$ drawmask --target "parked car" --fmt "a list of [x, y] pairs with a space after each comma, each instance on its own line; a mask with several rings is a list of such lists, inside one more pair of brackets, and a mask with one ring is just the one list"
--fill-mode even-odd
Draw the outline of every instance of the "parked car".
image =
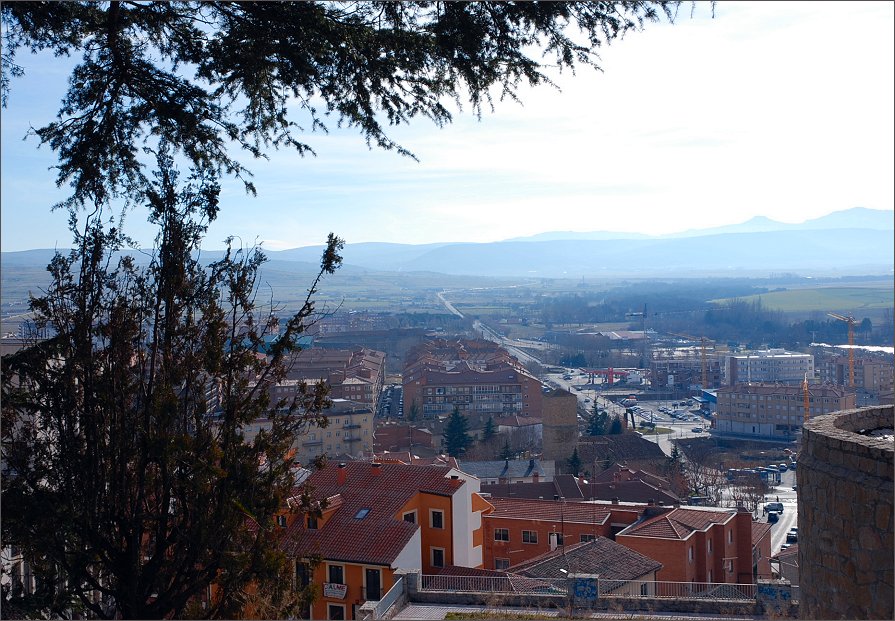
[[703, 428], [701, 427], [694, 427], [693, 429], [692, 427], [692, 432], [697, 433], [701, 433], [703, 430]]
[[769, 511], [767, 515], [767, 522], [770, 523], [777, 523], [779, 520], [779, 513], [773, 511]]
[[793, 528], [787, 533], [786, 538], [786, 543], [798, 543], [798, 533], [796, 528]]
[[764, 511], [770, 514], [772, 512], [782, 513], [784, 510], [784, 505], [780, 502], [767, 502], [764, 508]]

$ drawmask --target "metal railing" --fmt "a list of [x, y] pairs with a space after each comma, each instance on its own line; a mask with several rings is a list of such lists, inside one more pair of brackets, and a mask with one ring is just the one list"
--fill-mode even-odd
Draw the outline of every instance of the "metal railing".
[[387, 618], [390, 608], [404, 595], [404, 577], [399, 577], [389, 591], [376, 604], [373, 613], [373, 619], [377, 620]]
[[553, 579], [531, 578], [523, 576], [461, 576], [439, 575], [421, 575], [420, 590], [427, 591], [491, 593], [510, 593], [532, 595], [564, 595], [568, 594], [567, 578]]
[[722, 601], [754, 601], [756, 597], [756, 584], [688, 582], [606, 580], [602, 579], [598, 581], [599, 597], [638, 597], [680, 599], [708, 599]]
[[[720, 601], [756, 601], [756, 584], [620, 580], [598, 579], [598, 597], [603, 598], [623, 597], [630, 598], [700, 599]], [[525, 595], [569, 595], [571, 586], [569, 578], [532, 578], [518, 575], [500, 576], [475, 576], [421, 575], [420, 591], [520, 594]]]

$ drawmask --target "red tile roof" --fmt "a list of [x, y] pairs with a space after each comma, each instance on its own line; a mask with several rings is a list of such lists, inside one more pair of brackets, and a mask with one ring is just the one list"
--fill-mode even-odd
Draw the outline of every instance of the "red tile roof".
[[605, 524], [610, 515], [611, 506], [592, 503], [570, 502], [509, 498], [489, 497], [488, 502], [496, 508], [489, 517], [509, 519], [519, 519], [530, 520], [534, 519], [563, 521], [572, 523], [595, 524]]
[[752, 547], [756, 546], [762, 539], [770, 533], [772, 524], [764, 522], [752, 522]]
[[[396, 513], [419, 492], [450, 497], [465, 484], [462, 480], [446, 478], [451, 468], [440, 466], [417, 466], [387, 463], [378, 465], [379, 475], [374, 474], [372, 464], [365, 462], [347, 462], [344, 467], [346, 480], [341, 486], [337, 480], [339, 468], [334, 464], [312, 474], [308, 481], [313, 490], [312, 498], [326, 498], [339, 494], [343, 503], [319, 530], [306, 530], [302, 520], [295, 520], [287, 533], [285, 551], [292, 556], [301, 558], [316, 555], [328, 560], [384, 565], [391, 565], [420, 526], [402, 520]], [[362, 520], [355, 517], [363, 507], [371, 510]]]
[[625, 535], [671, 539], [686, 539], [692, 533], [696, 531], [705, 531], [714, 524], [723, 524], [732, 519], [736, 513], [736, 509], [682, 508], [677, 508], [662, 514], [631, 525], [618, 534]]

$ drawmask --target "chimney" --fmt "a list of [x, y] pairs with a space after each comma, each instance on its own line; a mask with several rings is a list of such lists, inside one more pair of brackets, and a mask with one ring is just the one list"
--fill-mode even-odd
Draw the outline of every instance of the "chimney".
[[617, 497], [613, 497], [611, 500], [611, 504], [616, 505], [620, 504], [619, 503], [619, 498]]
[[532, 477], [534, 483], [538, 483], [539, 481], [539, 475], [538, 471], [534, 471]]
[[584, 478], [583, 474], [579, 474], [578, 478], [578, 482], [579, 486], [581, 486], [585, 485], [586, 482]]
[[346, 463], [339, 463], [337, 471], [337, 483], [340, 485], [345, 485], [347, 477]]
[[649, 498], [647, 504], [649, 506], [655, 506], [655, 499], [651, 498]]
[[382, 464], [380, 463], [372, 463], [371, 470], [371, 474], [374, 478], [379, 476], [381, 472], [381, 468]]

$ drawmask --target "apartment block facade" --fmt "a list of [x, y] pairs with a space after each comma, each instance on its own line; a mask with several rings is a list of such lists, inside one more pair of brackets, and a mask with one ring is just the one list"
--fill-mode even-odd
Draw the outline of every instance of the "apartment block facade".
[[305, 381], [310, 384], [323, 380], [330, 388], [330, 398], [343, 399], [361, 403], [376, 411], [384, 384], [385, 372], [385, 353], [367, 348], [360, 347], [352, 350], [314, 348], [302, 350], [292, 358], [286, 380]]
[[783, 349], [773, 348], [772, 349], [722, 354], [722, 363], [723, 385], [731, 386], [741, 383], [765, 382], [788, 383], [793, 384], [803, 382], [807, 375], [809, 382], [815, 380], [815, 372], [814, 355], [788, 352]]
[[[805, 417], [805, 391], [803, 385], [764, 384], [739, 384], [717, 390], [717, 405], [714, 432], [721, 434], [730, 434], [786, 440], [792, 440], [800, 430]], [[808, 385], [808, 408], [809, 418], [855, 407], [855, 392], [840, 386]]]
[[751, 511], [728, 508], [680, 507], [651, 516], [647, 511], [643, 519], [619, 532], [615, 538], [616, 542], [662, 563], [662, 567], [656, 575], [657, 580], [679, 582], [754, 583], [757, 577], [769, 577], [771, 548], [770, 530], [767, 524], [753, 523]]
[[539, 417], [541, 413], [541, 383], [504, 350], [492, 343], [475, 341], [458, 341], [454, 343], [440, 339], [411, 350], [403, 375], [403, 393], [405, 414], [414, 408], [420, 415], [430, 418], [448, 416], [456, 406], [462, 413], [496, 417], [509, 416]]
[[[854, 359], [854, 387], [876, 394], [891, 393], [895, 384], [895, 365], [892, 361], [878, 358], [867, 358], [857, 355]], [[821, 381], [843, 386], [849, 386], [849, 363], [847, 355], [837, 355], [826, 359], [818, 365]]]

